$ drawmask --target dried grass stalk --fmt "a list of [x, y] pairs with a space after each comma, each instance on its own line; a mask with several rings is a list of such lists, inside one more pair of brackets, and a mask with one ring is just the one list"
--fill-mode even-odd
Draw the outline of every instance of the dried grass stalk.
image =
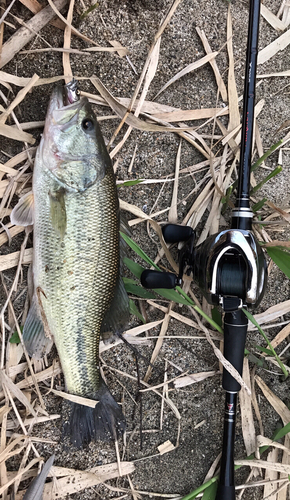
[[[227, 90], [221, 75], [215, 58], [209, 61], [209, 62], [212, 67], [216, 80], [217, 85], [222, 98], [225, 103], [228, 99]], [[212, 51], [206, 36], [203, 30], [201, 30], [197, 27], [196, 26], [196, 30], [203, 44], [205, 50], [207, 54], [213, 53], [212, 52]]]
[[175, 167], [175, 174], [173, 192], [172, 196], [171, 205], [168, 214], [168, 222], [173, 223], [173, 224], [177, 223], [178, 218], [177, 211], [177, 201], [178, 187], [179, 171], [180, 167], [181, 149], [181, 139], [180, 141], [177, 153]]
[[261, 4], [261, 14], [264, 18], [272, 27], [278, 31], [284, 31], [284, 30], [286, 27], [284, 23], [271, 11], [263, 4]]
[[240, 117], [238, 103], [238, 97], [235, 79], [234, 68], [234, 61], [232, 41], [232, 25], [231, 10], [230, 3], [228, 8], [227, 29], [227, 46], [229, 59], [228, 82], [228, 88], [229, 110], [229, 118], [228, 131], [231, 131], [237, 127], [240, 123]]
[[[252, 409], [251, 398], [247, 393], [243, 387], [239, 394], [241, 411], [242, 429], [243, 437], [247, 455], [251, 455], [255, 450], [256, 438], [255, 428]], [[250, 375], [248, 358], [245, 357], [243, 365], [243, 378], [246, 384], [251, 387]]]
[[8, 138], [13, 140], [26, 142], [30, 144], [34, 144], [36, 142], [35, 141], [34, 137], [30, 134], [14, 128], [14, 127], [3, 124], [0, 123], [0, 135], [1, 135]]
[[281, 418], [285, 426], [289, 421], [290, 423], [290, 411], [286, 405], [274, 394], [260, 377], [256, 375], [255, 380], [259, 386], [269, 403], [270, 403]]
[[188, 375], [180, 377], [176, 380], [174, 382], [174, 386], [176, 389], [180, 388], [185, 387], [192, 384], [197, 383], [204, 380], [217, 374], [219, 372], [213, 371], [210, 371], [206, 372], [202, 372]]
[[[263, 494], [263, 498], [268, 498], [268, 500], [277, 500], [277, 497], [275, 493], [276, 486], [271, 482], [274, 481], [278, 478], [278, 472], [274, 470], [267, 470], [266, 468], [265, 475], [265, 480], [267, 480], [272, 481], [267, 484], [265, 484]], [[267, 460], [269, 462], [276, 463], [278, 460], [278, 450], [279, 449], [275, 448], [268, 453]]]
[[39, 77], [37, 74], [34, 74], [27, 84], [23, 89], [19, 91], [16, 97], [0, 117], [0, 122], [1, 124], [5, 124], [5, 122], [16, 106], [18, 106], [23, 99], [24, 99], [27, 94], [34, 86], [37, 81], [38, 81]]
[[[43, 9], [43, 6], [36, 0], [20, 0], [22, 4], [30, 10], [33, 14], [37, 14], [39, 12]], [[54, 20], [50, 21], [50, 24], [60, 29], [65, 29], [65, 24], [59, 19], [52, 19]]]
[[[2, 51], [0, 62], [0, 68], [6, 65], [27, 43], [33, 39], [38, 32], [52, 20], [55, 15], [55, 13], [52, 8], [48, 5], [27, 22], [25, 27], [21, 27], [3, 46]], [[67, 4], [67, 0], [55, 0], [55, 6], [57, 9], [61, 9]]]
[[273, 57], [279, 52], [283, 50], [289, 45], [290, 41], [290, 30], [288, 30], [275, 40], [263, 49], [258, 53], [258, 59], [257, 63], [262, 64], [269, 60], [269, 59]]
[[157, 358], [163, 343], [163, 338], [165, 335], [167, 331], [169, 323], [170, 317], [170, 311], [172, 307], [172, 303], [170, 303], [168, 309], [168, 310], [164, 317], [161, 328], [159, 336], [152, 354], [149, 367], [148, 368], [144, 378], [144, 382], [148, 382], [152, 372], [152, 366]]
[[[70, 49], [71, 39], [71, 26], [73, 15], [74, 4], [74, 0], [70, 0], [69, 8], [67, 16], [67, 23], [69, 23], [65, 26], [64, 35], [64, 41], [63, 45], [64, 49]], [[64, 75], [69, 75], [65, 77], [65, 84], [69, 83], [72, 79], [73, 75], [70, 63], [70, 58], [69, 53], [65, 52], [64, 52], [62, 57], [63, 65]]]
[[211, 52], [211, 53], [196, 61], [195, 61], [187, 66], [182, 70], [180, 71], [165, 84], [159, 91], [154, 98], [155, 99], [166, 89], [173, 83], [190, 72], [191, 72], [201, 67], [207, 63], [213, 60], [218, 54], [218, 52]]

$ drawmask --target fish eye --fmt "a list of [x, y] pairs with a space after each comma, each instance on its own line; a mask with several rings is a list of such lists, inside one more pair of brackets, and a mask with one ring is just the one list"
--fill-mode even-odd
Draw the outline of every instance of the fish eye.
[[94, 123], [92, 119], [84, 118], [81, 125], [83, 130], [86, 132], [90, 132], [90, 131], [94, 130]]

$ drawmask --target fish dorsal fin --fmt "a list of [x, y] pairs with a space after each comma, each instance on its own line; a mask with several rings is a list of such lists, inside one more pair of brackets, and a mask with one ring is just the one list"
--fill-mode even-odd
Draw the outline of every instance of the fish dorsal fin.
[[10, 217], [12, 224], [16, 225], [25, 226], [33, 225], [34, 221], [34, 199], [33, 192], [31, 191], [21, 197], [17, 204], [13, 209]]
[[51, 337], [46, 334], [43, 323], [42, 319], [41, 312], [36, 293], [34, 293], [31, 305], [23, 330], [23, 340], [28, 353], [31, 357], [35, 357], [36, 359], [40, 359], [49, 352], [53, 344]]
[[105, 316], [102, 324], [101, 331], [102, 336], [105, 343], [112, 341], [116, 333], [121, 333], [126, 327], [128, 323], [129, 319], [130, 309], [128, 296], [124, 286], [123, 280], [120, 276], [117, 281], [117, 282], [113, 299], [109, 308]]

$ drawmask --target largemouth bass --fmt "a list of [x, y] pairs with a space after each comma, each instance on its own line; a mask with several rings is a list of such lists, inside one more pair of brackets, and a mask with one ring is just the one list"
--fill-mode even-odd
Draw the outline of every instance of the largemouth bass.
[[34, 294], [31, 307], [23, 331], [23, 338], [29, 354], [39, 358], [50, 349], [53, 339], [56, 345], [65, 378], [66, 389], [71, 394], [82, 396], [99, 401], [94, 409], [72, 403], [70, 419], [66, 429], [74, 445], [80, 447], [94, 439], [106, 439], [109, 432], [115, 439], [125, 429], [125, 419], [119, 406], [100, 377], [98, 362], [98, 351], [101, 331], [112, 332], [121, 331], [127, 321], [129, 312], [129, 300], [119, 273], [119, 206], [115, 178], [111, 162], [96, 118], [87, 99], [73, 92], [74, 87], [69, 85], [64, 88], [58, 87], [53, 92], [47, 112], [43, 136], [36, 155], [33, 177], [33, 192], [23, 197], [13, 210], [11, 217], [13, 223], [23, 225], [34, 224], [34, 243], [33, 268]]

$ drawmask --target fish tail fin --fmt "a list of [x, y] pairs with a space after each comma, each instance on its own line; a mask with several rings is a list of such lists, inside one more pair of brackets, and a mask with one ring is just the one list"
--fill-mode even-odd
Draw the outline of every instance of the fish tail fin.
[[72, 445], [79, 449], [93, 441], [99, 440], [104, 441], [111, 439], [117, 440], [123, 433], [126, 427], [126, 422], [121, 407], [115, 400], [105, 383], [101, 381], [100, 389], [94, 395], [94, 399], [98, 402], [94, 408], [70, 402], [70, 414], [64, 426], [64, 434], [69, 437]]

